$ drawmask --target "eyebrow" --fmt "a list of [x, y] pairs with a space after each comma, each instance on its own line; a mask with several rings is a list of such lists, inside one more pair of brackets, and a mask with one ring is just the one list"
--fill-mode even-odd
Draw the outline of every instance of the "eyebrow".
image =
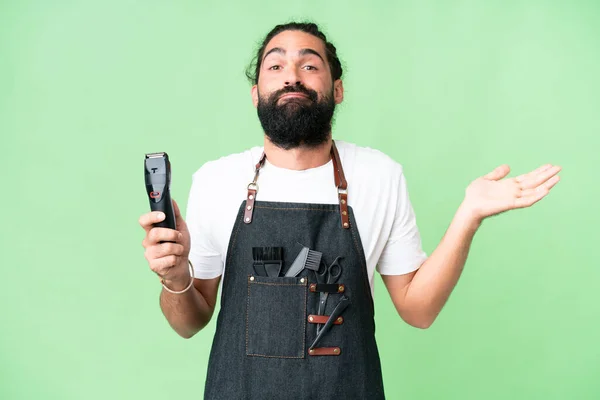
[[[318, 57], [325, 63], [325, 61], [320, 54], [316, 51], [312, 49], [308, 48], [304, 48], [299, 51], [299, 55], [301, 56], [310, 55], [314, 55]], [[263, 60], [267, 58], [266, 57], [272, 53], [278, 53], [283, 55], [287, 54], [286, 53], [285, 49], [279, 47], [275, 47], [270, 50], [264, 55]]]

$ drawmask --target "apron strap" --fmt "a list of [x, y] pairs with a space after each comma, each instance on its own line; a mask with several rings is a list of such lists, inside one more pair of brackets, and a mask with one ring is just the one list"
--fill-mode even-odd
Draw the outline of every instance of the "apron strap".
[[254, 204], [256, 196], [258, 189], [257, 181], [260, 169], [262, 168], [266, 159], [266, 154], [263, 152], [259, 161], [255, 167], [255, 175], [253, 180], [248, 186], [248, 192], [246, 202], [245, 213], [244, 218], [244, 222], [248, 224], [252, 221], [253, 212], [254, 208]]
[[[350, 227], [347, 201], [347, 183], [337, 148], [334, 141], [332, 140], [331, 152], [334, 174], [335, 184], [337, 188], [340, 207], [341, 224], [344, 229], [348, 229]], [[248, 224], [251, 223], [253, 216], [254, 204], [258, 188], [257, 181], [260, 169], [263, 167], [266, 159], [266, 155], [263, 150], [261, 157], [255, 167], [255, 175], [253, 180], [247, 187], [248, 191], [244, 216], [244, 223]]]
[[334, 141], [332, 141], [332, 148], [331, 148], [335, 182], [336, 186], [338, 190], [338, 198], [340, 205], [340, 212], [342, 227], [347, 230], [350, 226], [349, 221], [347, 199], [347, 182], [344, 173], [340, 158]]

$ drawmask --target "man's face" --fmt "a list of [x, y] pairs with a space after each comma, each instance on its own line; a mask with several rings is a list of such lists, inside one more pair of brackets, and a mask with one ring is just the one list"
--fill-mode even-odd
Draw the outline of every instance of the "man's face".
[[333, 82], [326, 56], [324, 43], [318, 37], [299, 31], [284, 31], [273, 38], [267, 45], [263, 54], [258, 82], [252, 89], [253, 102], [257, 109], [258, 115], [266, 135], [275, 145], [287, 149], [303, 146], [312, 147], [327, 141], [331, 130], [331, 122], [335, 106], [343, 100], [343, 88], [341, 80]]

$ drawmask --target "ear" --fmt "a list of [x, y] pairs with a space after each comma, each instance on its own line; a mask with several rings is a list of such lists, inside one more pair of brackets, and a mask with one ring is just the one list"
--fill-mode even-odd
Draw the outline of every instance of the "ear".
[[334, 98], [335, 104], [340, 104], [343, 100], [344, 92], [343, 83], [341, 79], [339, 79], [334, 82]]
[[258, 105], [258, 90], [257, 85], [253, 85], [251, 89], [252, 102], [256, 108]]

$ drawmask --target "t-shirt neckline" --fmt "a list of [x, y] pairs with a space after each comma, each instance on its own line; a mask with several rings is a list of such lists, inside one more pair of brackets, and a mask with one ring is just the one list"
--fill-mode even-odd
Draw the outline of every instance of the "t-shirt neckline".
[[268, 161], [266, 158], [264, 165], [261, 169], [265, 169], [270, 172], [278, 174], [287, 174], [302, 175], [314, 173], [318, 173], [318, 172], [328, 168], [333, 168], [332, 161], [331, 157], [328, 162], [322, 165], [315, 167], [302, 170], [298, 170], [290, 169], [285, 168], [276, 166]]

